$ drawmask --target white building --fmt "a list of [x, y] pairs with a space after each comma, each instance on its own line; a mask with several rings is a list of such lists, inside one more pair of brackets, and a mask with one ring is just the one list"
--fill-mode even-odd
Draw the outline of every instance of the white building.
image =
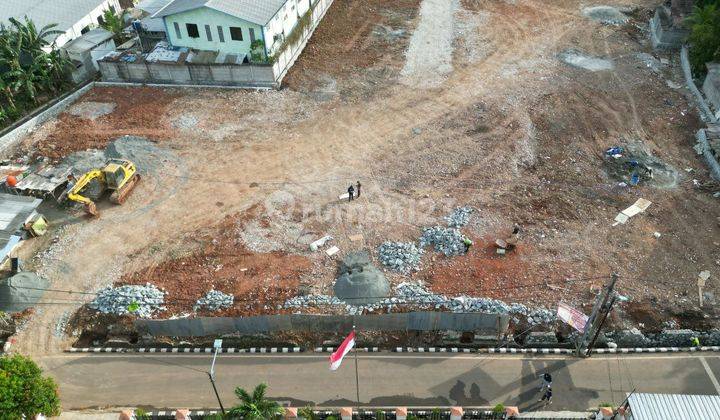
[[87, 32], [101, 22], [104, 11], [109, 9], [116, 11], [121, 11], [119, 0], [0, 0], [0, 22], [8, 26], [11, 16], [23, 22], [25, 16], [32, 20], [39, 30], [49, 24], [58, 24], [54, 29], [65, 32], [54, 40], [59, 47]]

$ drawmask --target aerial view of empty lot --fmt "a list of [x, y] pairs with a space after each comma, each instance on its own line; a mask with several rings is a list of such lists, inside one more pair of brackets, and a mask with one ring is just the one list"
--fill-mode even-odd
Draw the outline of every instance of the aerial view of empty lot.
[[[357, 2], [336, 0], [278, 91], [117, 86], [95, 86], [61, 114], [24, 138], [15, 155], [48, 157], [55, 162], [93, 160], [110, 147], [134, 161], [142, 180], [122, 207], [99, 201], [100, 217], [87, 219], [79, 208], [69, 209], [42, 245], [27, 250], [27, 265], [49, 280], [52, 290], [43, 299], [77, 300], [74, 304], [39, 307], [16, 336], [17, 347], [28, 354], [54, 353], [72, 345], [86, 325], [100, 322], [86, 309], [76, 316], [72, 313], [105, 286], [150, 283], [165, 291], [165, 308], [152, 317], [239, 316], [298, 312], [345, 313], [346, 305], [284, 305], [293, 296], [332, 295], [338, 258], [365, 249], [393, 287], [405, 282], [419, 284], [432, 294], [495, 299], [553, 311], [560, 300], [589, 311], [595, 296], [613, 272], [618, 274], [617, 291], [627, 298], [611, 316], [614, 327], [659, 330], [669, 325], [705, 329], [716, 325], [715, 311], [698, 312], [696, 280], [700, 271], [718, 272], [720, 211], [711, 192], [707, 167], [693, 150], [694, 134], [703, 124], [684, 85], [677, 54], [653, 54], [643, 26], [652, 12], [653, 1], [617, 1], [594, 9], [576, 1], [484, 1], [422, 2], [414, 0]], [[467, 253], [445, 255], [427, 246], [409, 270], [394, 270], [378, 258], [378, 247], [387, 242], [416, 243], [427, 227], [447, 225], [445, 217], [459, 207], [468, 209], [469, 218], [459, 230], [474, 243]], [[215, 311], [194, 308], [195, 302], [213, 289], [235, 297], [234, 302]], [[615, 223], [616, 214], [642, 197], [653, 204], [624, 224]], [[333, 255], [308, 248], [310, 243], [329, 234], [339, 251]], [[651, 176], [633, 180], [626, 156], [651, 168]], [[497, 241], [511, 236], [515, 226], [517, 243], [509, 253], [499, 254]], [[362, 193], [352, 201], [339, 197], [359, 181]], [[605, 153], [614, 146], [623, 149], [619, 160]], [[703, 290], [713, 300], [714, 281]], [[69, 319], [76, 332], [62, 331]], [[88, 292], [69, 295], [58, 290]]]

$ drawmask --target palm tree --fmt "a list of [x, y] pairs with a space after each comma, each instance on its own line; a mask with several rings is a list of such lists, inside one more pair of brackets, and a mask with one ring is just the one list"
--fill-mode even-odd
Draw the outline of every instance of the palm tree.
[[276, 418], [284, 413], [283, 409], [277, 402], [266, 399], [265, 394], [268, 384], [262, 383], [255, 387], [251, 396], [246, 390], [239, 387], [235, 388], [235, 393], [241, 403], [232, 408], [228, 413], [232, 416], [241, 418], [244, 420], [264, 420]]

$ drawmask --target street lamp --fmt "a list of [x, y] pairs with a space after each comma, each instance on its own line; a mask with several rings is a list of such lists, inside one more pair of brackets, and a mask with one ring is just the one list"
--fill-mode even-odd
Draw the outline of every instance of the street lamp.
[[222, 339], [215, 339], [213, 345], [214, 349], [214, 353], [210, 370], [211, 371], [207, 372], [215, 394], [221, 409], [223, 416], [226, 414], [222, 403], [217, 390], [214, 378], [215, 374], [214, 369], [216, 358], [218, 354], [222, 347]]

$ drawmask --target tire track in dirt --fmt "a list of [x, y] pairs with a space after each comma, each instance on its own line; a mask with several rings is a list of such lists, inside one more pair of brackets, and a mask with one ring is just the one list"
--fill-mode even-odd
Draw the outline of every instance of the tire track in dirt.
[[[115, 215], [123, 216], [135, 211], [132, 200], [121, 208], [112, 208], [112, 218], [89, 221], [78, 228], [77, 234], [86, 239], [66, 248], [63, 263], [67, 268], [52, 279], [53, 287], [93, 291], [102, 285], [97, 282], [107, 270], [132, 271], [138, 267], [126, 257], [152, 244], [169, 240], [194, 231], [230, 212], [246, 208], [263, 198], [246, 187], [205, 182], [201, 174], [222, 174], [230, 180], [250, 180], [277, 179], [277, 174], [282, 173], [286, 179], [327, 179], [331, 173], [361, 173], [361, 163], [394, 143], [404, 141], [412, 128], [429, 120], [441, 118], [449, 112], [476, 102], [490, 92], [502, 88], [507, 82], [497, 74], [504, 64], [528, 57], [550, 48], [571, 31], [574, 14], [568, 14], [562, 7], [525, 2], [525, 6], [540, 20], [554, 21], [532, 31], [491, 10], [491, 19], [495, 20], [489, 29], [507, 35], [489, 56], [465, 69], [457, 69], [439, 90], [420, 90], [398, 86], [391, 88], [387, 95], [370, 103], [345, 106], [296, 125], [291, 141], [282, 129], [270, 130], [262, 134], [276, 140], [262, 150], [249, 152], [241, 147], [235, 149], [245, 157], [241, 163], [227, 157], [229, 151], [218, 146], [199, 144], [191, 146], [185, 156], [193, 156], [193, 161], [188, 163], [190, 173], [198, 174], [197, 178], [191, 179], [173, 196], [144, 215], [121, 224], [113, 221]], [[20, 351], [36, 354], [57, 352], [65, 342], [53, 336], [51, 329], [66, 307], [58, 308], [48, 305], [43, 314], [34, 318], [26, 330], [20, 334]], [[220, 200], [228, 204], [221, 209], [214, 204]]]

